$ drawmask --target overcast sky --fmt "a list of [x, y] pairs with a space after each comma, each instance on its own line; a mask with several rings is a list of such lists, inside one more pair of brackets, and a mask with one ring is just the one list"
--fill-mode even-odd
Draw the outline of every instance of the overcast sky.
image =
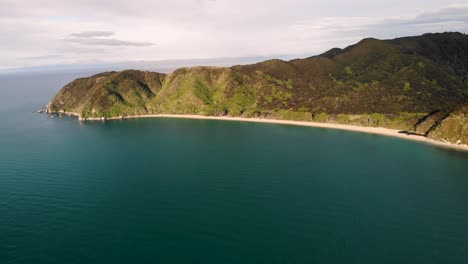
[[78, 64], [105, 63], [121, 61], [181, 59], [203, 58], [296, 55], [314, 55], [335, 47], [344, 47], [365, 37], [388, 38], [422, 34], [428, 32], [459, 31], [468, 34], [468, 1], [414, 0], [373, 1], [367, 0], [226, 0], [104, 0], [0, 0], [0, 69], [58, 64]]

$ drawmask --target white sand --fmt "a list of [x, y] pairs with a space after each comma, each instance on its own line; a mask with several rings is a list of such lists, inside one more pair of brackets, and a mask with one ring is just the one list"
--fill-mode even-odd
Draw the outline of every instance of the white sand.
[[[421, 142], [434, 145], [441, 147], [465, 151], [468, 151], [468, 145], [461, 145], [440, 141], [417, 135], [411, 135], [400, 133], [400, 130], [377, 127], [366, 127], [360, 126], [325, 123], [298, 121], [280, 120], [256, 118], [226, 117], [218, 117], [194, 115], [183, 115], [161, 114], [156, 115], [142, 115], [121, 117], [109, 118], [105, 120], [129, 119], [142, 118], [171, 118], [192, 119], [215, 120], [246, 122], [266, 123], [277, 124], [303, 126], [324, 128], [344, 130], [375, 134], [394, 137]], [[104, 120], [100, 118], [92, 118], [82, 119], [81, 116], [79, 120], [93, 121]], [[68, 113], [66, 114], [77, 116], [79, 117], [76, 113]]]

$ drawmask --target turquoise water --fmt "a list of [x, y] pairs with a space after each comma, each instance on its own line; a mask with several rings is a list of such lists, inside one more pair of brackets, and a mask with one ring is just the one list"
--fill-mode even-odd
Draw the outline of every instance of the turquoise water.
[[2, 118], [0, 125], [0, 263], [306, 263], [468, 263], [468, 154], [394, 138], [332, 130], [278, 125], [199, 120], [153, 119], [82, 123], [73, 118], [51, 119], [33, 112], [48, 102], [58, 89], [77, 75], [61, 75], [0, 77], [0, 111]]

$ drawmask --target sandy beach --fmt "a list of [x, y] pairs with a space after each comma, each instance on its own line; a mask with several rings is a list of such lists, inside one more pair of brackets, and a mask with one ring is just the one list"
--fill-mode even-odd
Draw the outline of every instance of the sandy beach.
[[314, 122], [302, 121], [278, 120], [273, 119], [255, 118], [229, 117], [219, 117], [195, 115], [178, 115], [168, 114], [146, 115], [129, 116], [108, 118], [107, 119], [99, 118], [89, 118], [83, 119], [76, 113], [64, 113], [68, 115], [76, 116], [83, 121], [93, 121], [116, 120], [125, 119], [148, 118], [170, 118], [191, 119], [214, 120], [263, 123], [289, 125], [313, 127], [322, 128], [343, 130], [359, 132], [394, 137], [420, 142], [433, 145], [440, 147], [464, 151], [468, 152], [468, 145], [456, 144], [436, 140], [425, 137], [424, 136], [400, 133], [402, 131], [392, 129], [377, 127], [365, 127], [361, 126]]

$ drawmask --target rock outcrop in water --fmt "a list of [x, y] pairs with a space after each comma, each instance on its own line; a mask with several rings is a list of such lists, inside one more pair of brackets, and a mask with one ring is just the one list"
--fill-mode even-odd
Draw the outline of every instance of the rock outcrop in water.
[[49, 104], [48, 111], [73, 113], [83, 118], [103, 118], [164, 113], [169, 114], [196, 114], [200, 115], [256, 117], [310, 121], [331, 122], [369, 126], [378, 126], [418, 132], [429, 137], [454, 143], [468, 144], [467, 134], [468, 62], [468, 36], [461, 33], [442, 33], [388, 40], [366, 39], [344, 49], [333, 49], [319, 56], [289, 61], [271, 60], [252, 65], [235, 66], [230, 68], [208, 67], [181, 68], [169, 74], [132, 70], [102, 73], [86, 78], [77, 79], [64, 87]]

